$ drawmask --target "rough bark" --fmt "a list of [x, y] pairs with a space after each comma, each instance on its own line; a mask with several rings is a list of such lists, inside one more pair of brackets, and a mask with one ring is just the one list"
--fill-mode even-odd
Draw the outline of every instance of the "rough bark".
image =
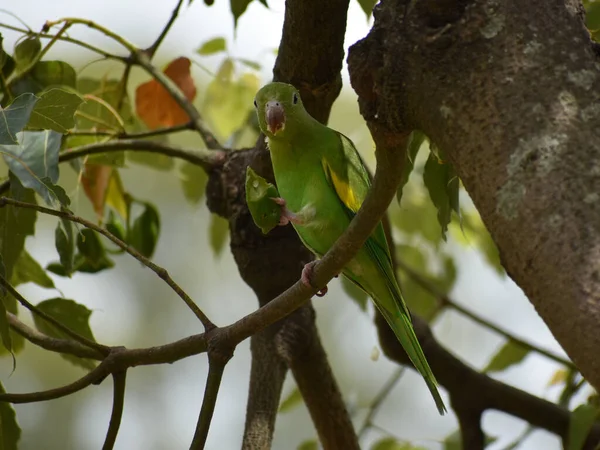
[[575, 1], [564, 1], [424, 0], [416, 2], [383, 0], [376, 9], [374, 27], [367, 37], [352, 47], [348, 61], [353, 86], [359, 95], [361, 111], [368, 122], [379, 123], [401, 134], [413, 129], [423, 130], [445, 153], [457, 171], [498, 246], [505, 269], [526, 294], [561, 345], [596, 389], [600, 389], [600, 252], [600, 67], [597, 49], [584, 26], [581, 5]]

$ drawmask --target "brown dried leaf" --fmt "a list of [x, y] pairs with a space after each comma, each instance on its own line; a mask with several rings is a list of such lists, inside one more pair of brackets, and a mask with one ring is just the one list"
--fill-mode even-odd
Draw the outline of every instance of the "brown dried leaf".
[[[169, 127], [187, 123], [190, 119], [186, 112], [179, 106], [171, 96], [157, 81], [153, 79], [139, 86], [136, 90], [136, 112], [149, 129], [156, 129], [162, 127]], [[191, 63], [189, 59], [185, 57], [179, 57], [171, 62], [164, 71], [164, 72], [181, 90], [190, 102], [196, 97], [196, 88], [190, 73], [190, 67]]]

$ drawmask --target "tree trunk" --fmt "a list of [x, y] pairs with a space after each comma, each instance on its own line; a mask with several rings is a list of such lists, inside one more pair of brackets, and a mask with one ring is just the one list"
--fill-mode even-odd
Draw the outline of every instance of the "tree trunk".
[[375, 24], [368, 36], [351, 48], [348, 62], [353, 86], [359, 95], [361, 110], [367, 121], [401, 134], [413, 129], [423, 130], [444, 152], [457, 171], [498, 246], [505, 269], [520, 286], [561, 345], [596, 389], [600, 389], [600, 162], [600, 67], [598, 46], [592, 43], [583, 22], [583, 9], [578, 1], [420, 0], [416, 2], [383, 0], [375, 10]]

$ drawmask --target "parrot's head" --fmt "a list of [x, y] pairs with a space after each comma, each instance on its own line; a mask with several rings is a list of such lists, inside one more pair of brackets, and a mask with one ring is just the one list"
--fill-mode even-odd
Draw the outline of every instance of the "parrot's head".
[[284, 139], [294, 134], [296, 125], [298, 124], [297, 118], [307, 113], [304, 108], [298, 90], [291, 85], [284, 83], [275, 82], [266, 85], [260, 89], [256, 95], [254, 102], [261, 131], [270, 138], [279, 138]]

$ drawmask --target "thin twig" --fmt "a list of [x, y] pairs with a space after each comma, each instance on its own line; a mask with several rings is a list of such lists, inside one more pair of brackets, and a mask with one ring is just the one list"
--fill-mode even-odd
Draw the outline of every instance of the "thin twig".
[[16, 404], [39, 402], [61, 398], [79, 391], [104, 378], [110, 373], [108, 360], [105, 360], [93, 370], [81, 378], [70, 384], [57, 388], [44, 391], [29, 393], [18, 394], [8, 393], [0, 393], [0, 402], [8, 402]]
[[226, 362], [217, 362], [213, 359], [209, 358], [210, 364], [201, 409], [192, 442], [190, 446], [190, 450], [200, 450], [204, 449], [213, 416], [217, 398], [220, 387]]
[[188, 123], [171, 127], [167, 127], [136, 133], [121, 132], [116, 134], [106, 130], [82, 129], [75, 129], [68, 131], [67, 136], [94, 136], [98, 135], [107, 136], [113, 136], [119, 139], [138, 139], [154, 137], [189, 130], [193, 130], [194, 126], [192, 122], [188, 122]]
[[[124, 62], [128, 59], [125, 57], [109, 53], [101, 49], [91, 45], [85, 42], [65, 36], [61, 36], [56, 39], [64, 42], [68, 42], [89, 50], [110, 59], [118, 60]], [[2, 23], [0, 23], [0, 28], [11, 29], [9, 30], [20, 32], [27, 35], [32, 35], [31, 30], [28, 30]], [[35, 35], [40, 38], [49, 39], [54, 39], [56, 35], [48, 33], [36, 33]]]
[[65, 17], [67, 18], [62, 18], [55, 21], [47, 21], [44, 26], [43, 32], [45, 32], [54, 26], [63, 23], [69, 24], [69, 26], [77, 24], [85, 25], [103, 34], [118, 43], [132, 53], [138, 49], [132, 44], [116, 33], [103, 26], [100, 25], [88, 19], [77, 18], [73, 17]]
[[573, 362], [534, 345], [514, 335], [491, 322], [485, 319], [456, 302], [451, 299], [421, 275], [400, 259], [397, 265], [412, 278], [416, 282], [425, 289], [438, 298], [441, 304], [452, 308], [484, 327], [489, 329], [504, 337], [508, 340], [512, 341], [530, 350], [540, 354], [571, 369], [577, 370]]
[[127, 96], [127, 86], [132, 66], [129, 60], [128, 60], [121, 79], [119, 84], [120, 90], [116, 107], [116, 111], [120, 111], [123, 106], [125, 99]]
[[382, 387], [373, 400], [369, 408], [369, 411], [358, 434], [359, 438], [362, 438], [364, 434], [368, 429], [369, 427], [373, 426], [373, 420], [384, 401], [400, 379], [406, 370], [404, 367], [397, 368], [392, 375]]
[[112, 450], [114, 447], [120, 426], [124, 407], [124, 403], [126, 383], [126, 371], [121, 371], [113, 373], [113, 406], [108, 430], [102, 450]]
[[82, 358], [86, 358], [100, 360], [104, 359], [104, 354], [83, 345], [76, 341], [51, 337], [29, 327], [20, 321], [15, 314], [7, 312], [6, 315], [9, 325], [12, 329], [30, 342], [46, 350], [60, 353], [73, 355]]
[[[165, 144], [158, 142], [139, 139], [128, 139], [94, 143], [77, 147], [73, 149], [62, 152], [59, 156], [59, 162], [65, 162], [89, 155], [108, 153], [123, 150], [156, 153], [185, 160], [195, 165], [202, 167], [207, 171], [221, 165], [226, 161], [227, 150], [215, 151], [210, 151], [203, 149], [197, 149], [191, 150], [181, 149]], [[0, 195], [9, 191], [10, 183], [8, 180], [0, 184]]]
[[[106, 355], [110, 352], [110, 348], [82, 336], [60, 322], [28, 301], [0, 274], [0, 285], [22, 305], [27, 309], [47, 322], [51, 324], [59, 330], [66, 334], [74, 340], [105, 355]], [[0, 208], [6, 204], [1, 203], [1, 199], [0, 197]]]
[[187, 113], [194, 125], [194, 129], [200, 134], [208, 149], [215, 150], [222, 150], [223, 147], [205, 124], [199, 112], [192, 103], [185, 96], [176, 85], [173, 81], [151, 63], [149, 56], [143, 51], [138, 50], [132, 53], [131, 57], [134, 63], [141, 66], [147, 72], [166, 90], [180, 107]]
[[183, 0], [179, 0], [169, 20], [153, 44], [145, 50], [151, 60], [154, 56], [156, 52], [168, 33], [177, 17], [179, 13], [181, 7], [183, 3]]
[[[120, 248], [128, 253], [144, 265], [149, 268], [170, 286], [202, 323], [207, 331], [216, 327], [200, 309], [182, 288], [171, 278], [166, 269], [157, 265], [147, 258], [134, 248], [122, 241], [105, 229], [81, 217], [66, 211], [61, 211], [55, 210], [34, 204], [20, 201], [5, 197], [0, 197], [0, 208], [6, 205], [11, 205], [15, 207], [31, 209], [35, 210], [41, 213], [50, 215], [78, 223], [101, 234]], [[16, 292], [4, 279], [0, 277], [0, 283], [9, 287], [6, 288]]]
[[88, 155], [106, 153], [125, 150], [130, 151], [139, 151], [153, 153], [159, 153], [167, 156], [179, 158], [207, 169], [211, 169], [224, 163], [226, 159], [226, 151], [210, 151], [203, 149], [188, 150], [178, 148], [162, 143], [153, 141], [138, 139], [123, 139], [111, 141], [90, 144], [77, 147], [71, 150], [66, 150], [59, 155], [59, 162], [64, 162]]

